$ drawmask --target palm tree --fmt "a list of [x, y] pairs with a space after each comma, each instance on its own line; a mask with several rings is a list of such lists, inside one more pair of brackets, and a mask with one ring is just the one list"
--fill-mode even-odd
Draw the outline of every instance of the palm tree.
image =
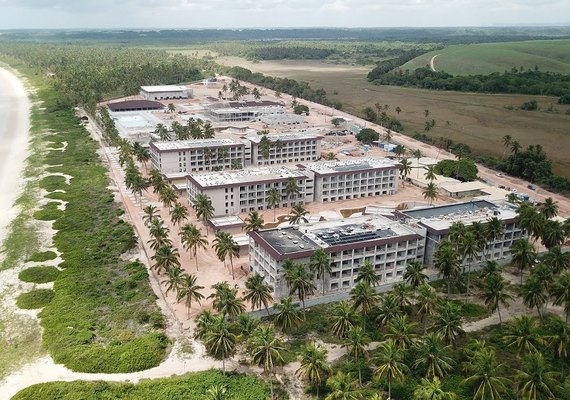
[[511, 142], [511, 146], [510, 151], [511, 149], [512, 154], [517, 155], [520, 151], [522, 147], [520, 143], [517, 141], [515, 140]]
[[160, 193], [161, 190], [167, 185], [165, 180], [164, 179], [160, 170], [152, 168], [149, 174], [149, 176], [150, 182], [153, 187], [153, 193], [156, 194]]
[[379, 313], [375, 320], [382, 326], [386, 326], [393, 319], [402, 312], [400, 304], [401, 304], [400, 300], [396, 294], [392, 292], [389, 292], [380, 297], [380, 300], [378, 308]]
[[451, 352], [451, 345], [443, 345], [443, 344], [439, 336], [433, 333], [430, 333], [424, 337], [415, 349], [415, 360], [413, 364], [414, 369], [418, 370], [426, 378], [431, 379], [436, 377], [441, 378], [453, 369], [455, 363], [449, 355]]
[[284, 364], [284, 360], [282, 354], [285, 350], [282, 341], [276, 335], [272, 325], [260, 325], [253, 333], [249, 341], [248, 346], [253, 361], [257, 366], [262, 367], [265, 375], [269, 377], [270, 382], [271, 398], [272, 400], [274, 398], [273, 393], [272, 375], [273, 375], [275, 367]]
[[423, 155], [421, 151], [422, 150], [416, 149], [411, 154], [413, 158], [416, 158], [417, 162], [417, 167], [416, 165], [417, 171], [417, 178], [419, 178], [419, 174], [420, 170], [419, 165], [419, 161], [420, 159]]
[[291, 296], [287, 296], [281, 298], [279, 303], [275, 303], [272, 309], [276, 310], [274, 320], [277, 326], [279, 326], [284, 332], [299, 324], [302, 319], [299, 312], [297, 308], [297, 304], [293, 303]]
[[398, 145], [394, 148], [394, 152], [398, 158], [399, 157], [404, 156], [407, 151], [407, 149], [402, 145]]
[[450, 241], [441, 241], [438, 247], [434, 254], [434, 266], [445, 279], [447, 279], [447, 286], [448, 288], [447, 293], [449, 297], [451, 293], [451, 280], [458, 278], [460, 270], [459, 268], [460, 264], [459, 256]]
[[204, 297], [199, 291], [205, 288], [197, 284], [197, 280], [196, 276], [189, 274], [183, 274], [181, 277], [181, 281], [177, 291], [177, 301], [184, 299], [184, 303], [187, 309], [188, 317], [190, 319], [190, 311], [193, 301], [195, 301], [201, 304], [200, 302]]
[[327, 386], [330, 390], [328, 395], [325, 398], [325, 400], [358, 400], [362, 399], [362, 395], [361, 391], [358, 387], [358, 382], [354, 379], [350, 373], [346, 373], [339, 371], [335, 375], [328, 378], [327, 381]]
[[211, 286], [216, 290], [207, 298], [213, 298], [212, 306], [222, 315], [233, 318], [245, 312], [245, 306], [242, 299], [237, 296], [238, 290], [233, 288], [230, 288], [227, 282], [223, 282]]
[[488, 260], [479, 272], [479, 275], [480, 279], [484, 280], [488, 278], [489, 276], [494, 275], [500, 275], [502, 271], [502, 266], [498, 264], [498, 262], [494, 260]]
[[171, 220], [174, 226], [178, 225], [176, 224], [181, 224], [183, 221], [188, 219], [189, 214], [187, 209], [181, 204], [177, 202], [176, 202], [170, 213]]
[[544, 200], [544, 202], [540, 205], [539, 209], [540, 213], [547, 219], [550, 219], [558, 215], [558, 209], [559, 207], [557, 203], [550, 197], [549, 197]]
[[161, 141], [170, 141], [171, 137], [170, 133], [165, 125], [161, 123], [158, 123], [154, 131], [154, 133], [158, 136]]
[[169, 236], [169, 229], [164, 225], [164, 221], [158, 218], [154, 218], [151, 222], [150, 226], [149, 231], [151, 238], [147, 243], [149, 243], [152, 250], [157, 251], [161, 247], [168, 246], [172, 246], [172, 242]]
[[373, 358], [373, 362], [376, 366], [374, 373], [381, 379], [386, 378], [388, 382], [388, 399], [391, 399], [391, 388], [393, 380], [403, 382], [407, 373], [408, 373], [409, 369], [403, 362], [403, 354], [401, 350], [396, 347], [393, 341], [388, 340], [381, 343], [376, 350]]
[[296, 293], [303, 306], [303, 315], [305, 315], [305, 300], [307, 296], [314, 294], [316, 287], [313, 283], [314, 274], [308, 270], [304, 264], [295, 262], [291, 268], [285, 268], [285, 273], [284, 277], [289, 289], [291, 295]]
[[438, 306], [438, 314], [435, 320], [435, 326], [436, 332], [443, 340], [447, 344], [454, 344], [458, 337], [464, 333], [461, 320], [461, 305], [447, 301]]
[[294, 224], [299, 224], [302, 222], [307, 223], [309, 219], [305, 218], [308, 213], [308, 212], [303, 205], [304, 204], [299, 203], [292, 206], [290, 217], [289, 224], [293, 225]]
[[197, 252], [198, 248], [205, 250], [209, 244], [209, 242], [199, 229], [195, 225], [191, 224], [185, 224], [181, 229], [179, 233], [184, 249], [191, 252], [195, 260], [196, 266], [196, 270], [198, 270], [198, 263]]
[[397, 299], [397, 303], [398, 307], [403, 308], [407, 306], [411, 305], [410, 296], [411, 287], [404, 282], [400, 282], [392, 286], [392, 293], [395, 297]]
[[502, 319], [500, 311], [500, 306], [502, 305], [506, 308], [508, 308], [513, 298], [508, 291], [508, 282], [498, 273], [496, 274], [491, 274], [486, 277], [484, 281], [482, 292], [485, 303], [490, 311], [493, 312], [497, 311], [499, 317], [500, 325], [502, 325]]
[[427, 171], [424, 174], [425, 179], [428, 181], [432, 182], [435, 180], [437, 180], [437, 177], [435, 173], [435, 168], [434, 164], [423, 168]]
[[411, 170], [411, 163], [408, 159], [404, 158], [402, 159], [401, 159], [399, 167], [400, 171], [400, 175], [402, 178], [402, 185], [404, 188], [406, 177], [410, 174]]
[[300, 367], [296, 370], [296, 375], [307, 380], [316, 388], [317, 398], [319, 398], [319, 389], [326, 374], [330, 373], [331, 369], [327, 363], [327, 349], [312, 342], [303, 347], [299, 356]]
[[256, 317], [252, 317], [246, 313], [242, 313], [238, 315], [235, 321], [235, 326], [239, 335], [241, 339], [248, 339], [253, 333], [261, 324], [261, 320]]
[[322, 294], [324, 297], [325, 291], [325, 275], [328, 274], [330, 275], [332, 271], [331, 259], [324, 249], [320, 248], [315, 250], [311, 256], [310, 259], [309, 267], [314, 274], [316, 274], [317, 280], [320, 276], [322, 287]]
[[240, 249], [239, 244], [234, 240], [233, 236], [229, 233], [221, 231], [215, 233], [215, 238], [213, 242], [213, 246], [215, 250], [217, 256], [219, 260], [224, 262], [224, 266], [226, 262], [226, 258], [229, 258], [231, 266], [232, 275], [232, 279], [235, 280], [235, 276], [233, 262], [234, 257], [239, 257], [239, 253]]
[[205, 345], [206, 349], [211, 356], [217, 359], [221, 359], [224, 375], [225, 373], [225, 360], [233, 355], [235, 351], [237, 339], [236, 335], [231, 332], [230, 323], [225, 319], [223, 315], [218, 315], [213, 317], [208, 331], [205, 336]]
[[516, 349], [519, 356], [523, 352], [528, 353], [538, 352], [537, 347], [544, 341], [537, 334], [538, 327], [535, 319], [525, 315], [515, 318], [507, 328], [506, 332], [503, 336], [503, 340], [507, 347], [512, 347]]
[[211, 310], [206, 309], [201, 311], [200, 311], [196, 318], [196, 327], [194, 333], [194, 337], [201, 340], [204, 340], [212, 325], [215, 317]]
[[454, 248], [459, 249], [460, 244], [463, 239], [463, 237], [467, 232], [467, 227], [461, 221], [457, 221], [452, 223], [449, 229], [447, 237], [448, 241], [452, 243]]
[[342, 347], [345, 347], [347, 350], [347, 355], [353, 358], [358, 366], [359, 378], [359, 383], [362, 384], [362, 379], [361, 366], [359, 361], [365, 357], [366, 353], [366, 348], [370, 343], [370, 339], [362, 329], [358, 326], [353, 326], [348, 332], [347, 337]]
[[298, 194], [299, 194], [299, 188], [296, 181], [294, 177], [288, 177], [286, 183], [285, 190], [286, 196], [290, 199], [291, 199]]
[[179, 254], [177, 249], [167, 245], [165, 245], [158, 248], [155, 253], [151, 258], [154, 262], [151, 267], [152, 269], [156, 270], [160, 274], [163, 270], [167, 270], [173, 267], [180, 267]]
[[366, 317], [371, 313], [377, 302], [378, 296], [375, 290], [371, 286], [364, 282], [359, 282], [361, 283], [356, 284], [350, 292], [350, 295], [353, 302], [353, 308], [360, 311], [363, 316], [363, 325], [365, 328], [366, 321]]
[[331, 326], [331, 330], [334, 335], [340, 338], [345, 338], [351, 328], [355, 326], [359, 321], [359, 316], [348, 301], [340, 301], [333, 304], [330, 315]]
[[[504, 224], [501, 220], [496, 217], [492, 217], [488, 222], [485, 229], [486, 231], [485, 238], [488, 244], [489, 253], [492, 251], [494, 242], [502, 236], [504, 232]], [[489, 256], [490, 258], [490, 253]]]
[[275, 188], [271, 188], [267, 193], [267, 197], [266, 197], [268, 208], [273, 208], [274, 212], [274, 221], [276, 216], [275, 214], [276, 210], [275, 210], [279, 205], [281, 202], [281, 193]]
[[547, 303], [548, 298], [545, 292], [545, 288], [542, 281], [536, 278], [531, 276], [524, 285], [520, 286], [520, 294], [522, 298], [523, 302], [529, 309], [536, 308], [541, 321], [543, 321], [543, 315], [541, 311], [542, 307]]
[[548, 343], [554, 351], [555, 356], [562, 361], [567, 363], [570, 354], [569, 350], [570, 344], [570, 326], [561, 319], [557, 317], [550, 317], [547, 324], [547, 328], [549, 333], [545, 338]]
[[507, 378], [503, 376], [503, 372], [505, 364], [497, 362], [495, 352], [492, 348], [487, 348], [483, 350], [475, 352], [472, 358], [467, 364], [465, 368], [469, 376], [461, 382], [462, 384], [472, 388], [474, 400], [499, 400], [503, 398], [503, 394], [509, 391], [510, 382]]
[[536, 254], [534, 246], [526, 239], [519, 239], [514, 241], [510, 248], [511, 255], [512, 253], [511, 264], [519, 269], [520, 275], [520, 281], [522, 286], [523, 278], [523, 271], [530, 268], [534, 263], [537, 255]]
[[462, 261], [467, 260], [467, 275], [466, 296], [470, 295], [469, 294], [470, 284], [470, 278], [471, 266], [473, 259], [481, 249], [481, 243], [478, 238], [471, 230], [467, 230], [459, 244], [459, 251], [462, 257]]
[[548, 249], [560, 246], [564, 243], [566, 239], [566, 235], [562, 223], [554, 220], [547, 220], [542, 227], [541, 234], [542, 244]]
[[524, 358], [523, 363], [523, 368], [516, 370], [514, 378], [517, 383], [518, 389], [518, 394], [522, 400], [535, 400], [539, 398], [555, 399], [555, 396], [552, 391], [560, 374], [548, 370], [548, 366], [544, 356], [540, 353], [531, 353]]
[[144, 215], [143, 217], [144, 225], [148, 228], [149, 228], [153, 219], [158, 217], [159, 215], [159, 211], [156, 206], [152, 205], [147, 205], [143, 210]]
[[245, 284], [246, 289], [244, 292], [244, 300], [251, 301], [252, 309], [261, 309], [262, 305], [266, 310], [269, 316], [268, 306], [269, 302], [273, 301], [273, 295], [272, 297], [273, 288], [264, 281], [263, 277], [260, 274], [256, 273], [249, 276]]
[[550, 249], [544, 258], [544, 263], [551, 267], [553, 274], [559, 274], [569, 269], [570, 267], [570, 252], [563, 252], [559, 246], [557, 246]]
[[262, 218], [257, 211], [253, 211], [249, 213], [248, 217], [246, 217], [245, 222], [246, 223], [243, 229], [247, 232], [252, 231], [256, 231], [262, 228], [264, 224], [263, 216]]
[[202, 154], [204, 161], [204, 163], [210, 165], [211, 167], [211, 159], [212, 159], [214, 154], [212, 149], [208, 147], [206, 147], [202, 149]]
[[423, 330], [425, 336], [427, 328], [428, 317], [435, 315], [436, 310], [440, 300], [435, 291], [431, 286], [425, 283], [418, 287], [417, 291], [416, 302], [418, 306], [418, 314], [421, 315], [421, 321], [424, 325]]
[[366, 259], [358, 268], [357, 276], [355, 280], [357, 282], [363, 282], [368, 284], [369, 286], [374, 287], [378, 285], [381, 281], [381, 276], [376, 273], [374, 266], [370, 260]]
[[182, 282], [182, 270], [179, 266], [175, 266], [166, 270], [167, 278], [160, 283], [166, 285], [166, 289], [165, 294], [168, 294], [171, 290], [177, 294]]
[[438, 377], [434, 377], [431, 381], [422, 377], [421, 381], [414, 391], [414, 396], [413, 400], [455, 400], [458, 396], [452, 392], [447, 392], [444, 390]]
[[417, 337], [415, 331], [417, 323], [410, 322], [406, 314], [399, 314], [390, 319], [387, 326], [388, 332], [385, 336], [386, 339], [391, 339], [397, 347], [405, 351], [412, 347]]
[[413, 289], [415, 294], [417, 288], [426, 282], [429, 277], [422, 272], [425, 268], [422, 262], [417, 260], [414, 260], [409, 263], [406, 268], [403, 278]]
[[214, 216], [214, 208], [210, 197], [202, 193], [198, 193], [192, 200], [191, 202], [197, 218], [202, 219], [204, 224], [205, 224], [207, 229], [208, 234], [208, 226], [206, 221]]
[[569, 318], [570, 314], [570, 273], [566, 273], [559, 276], [553, 284], [550, 289], [550, 294], [554, 299], [553, 304], [559, 306], [563, 306], [566, 314], [566, 322], [568, 323]]

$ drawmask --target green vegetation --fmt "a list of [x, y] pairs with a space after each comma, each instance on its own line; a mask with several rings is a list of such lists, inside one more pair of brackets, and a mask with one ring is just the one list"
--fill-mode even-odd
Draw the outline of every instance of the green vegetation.
[[39, 181], [39, 187], [49, 192], [52, 192], [56, 190], [65, 190], [68, 185], [67, 185], [65, 177], [57, 175], [51, 175], [46, 177]]
[[17, 306], [23, 309], [36, 309], [44, 307], [52, 301], [55, 295], [54, 291], [50, 289], [36, 289], [29, 292], [20, 294], [16, 301]]
[[375, 141], [379, 141], [379, 133], [376, 131], [372, 129], [368, 128], [364, 128], [356, 135], [356, 139], [361, 142], [365, 144], [371, 144]]
[[434, 171], [436, 174], [454, 178], [459, 180], [463, 182], [468, 182], [477, 180], [477, 174], [478, 170], [476, 165], [473, 160], [467, 159], [462, 159], [460, 160], [442, 160], [434, 167]]
[[51, 251], [46, 251], [44, 252], [37, 252], [31, 255], [27, 260], [27, 261], [36, 262], [43, 262], [55, 259], [57, 255], [55, 252]]
[[65, 213], [59, 209], [60, 203], [56, 202], [49, 202], [38, 211], [36, 211], [33, 215], [35, 219], [45, 221], [53, 221], [61, 217]]
[[[69, 382], [56, 382], [34, 385], [21, 391], [13, 397], [13, 400], [50, 400], [55, 398], [63, 400], [106, 398], [130, 400], [204, 400], [209, 389], [215, 386], [224, 386], [232, 400], [259, 400], [269, 397], [269, 387], [256, 377], [233, 373], [224, 374], [216, 369], [203, 372], [193, 373], [178, 377], [142, 381], [137, 384], [126, 383], [92, 382], [81, 381]], [[282, 399], [287, 399], [282, 395]]]
[[50, 266], [40, 266], [36, 267], [32, 267], [22, 270], [19, 275], [19, 279], [25, 282], [37, 283], [39, 284], [43, 283], [52, 282], [57, 278], [60, 272], [57, 268]]

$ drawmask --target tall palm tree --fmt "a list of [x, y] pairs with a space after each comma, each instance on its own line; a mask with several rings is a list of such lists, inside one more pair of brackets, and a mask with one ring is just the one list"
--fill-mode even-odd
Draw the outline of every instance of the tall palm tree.
[[204, 340], [212, 325], [215, 317], [211, 310], [205, 309], [200, 311], [195, 319], [196, 323], [196, 327], [194, 333], [194, 337], [201, 340]]
[[341, 301], [339, 302], [333, 303], [330, 313], [331, 330], [334, 335], [340, 338], [345, 338], [351, 328], [359, 322], [359, 315], [348, 301]]
[[176, 191], [170, 186], [168, 185], [163, 187], [159, 193], [159, 198], [165, 208], [171, 208], [173, 204], [177, 203], [177, 197]]
[[294, 177], [289, 177], [286, 182], [285, 189], [286, 196], [291, 200], [294, 197], [299, 194], [299, 187]]
[[558, 209], [559, 207], [557, 203], [550, 197], [549, 197], [544, 200], [544, 202], [540, 205], [539, 209], [540, 213], [547, 219], [550, 219], [558, 215]]
[[313, 283], [314, 274], [310, 272], [304, 264], [295, 262], [291, 268], [285, 268], [285, 273], [284, 277], [289, 289], [291, 295], [296, 293], [303, 306], [303, 315], [305, 315], [305, 301], [306, 297], [312, 295], [316, 289], [316, 287]]
[[167, 278], [160, 283], [166, 285], [166, 289], [165, 294], [168, 294], [171, 290], [177, 294], [182, 282], [182, 274], [183, 276], [182, 269], [178, 266], [174, 266], [166, 270], [166, 274]]
[[264, 307], [269, 315], [268, 306], [271, 301], [273, 301], [273, 295], [272, 297], [273, 288], [265, 282], [263, 278], [258, 272], [249, 276], [245, 284], [246, 289], [244, 292], [244, 300], [251, 301], [252, 309], [261, 309], [262, 305]]
[[302, 222], [307, 223], [309, 219], [305, 218], [308, 213], [308, 212], [303, 205], [304, 204], [299, 203], [292, 206], [290, 217], [289, 224], [293, 225], [295, 224], [299, 224]]
[[156, 206], [152, 205], [147, 205], [143, 210], [144, 215], [143, 217], [144, 225], [148, 228], [149, 228], [153, 219], [158, 217], [159, 215], [159, 211]]
[[435, 324], [436, 332], [443, 340], [447, 344], [455, 344], [458, 337], [464, 333], [462, 326], [461, 315], [461, 308], [458, 304], [447, 301], [439, 305], [437, 317], [436, 315]]
[[262, 228], [264, 224], [263, 216], [262, 218], [258, 212], [259, 211], [253, 211], [249, 213], [248, 217], [246, 217], [245, 221], [245, 225], [243, 229], [247, 232], [252, 231], [256, 231]]
[[542, 307], [546, 304], [548, 299], [543, 282], [536, 278], [531, 276], [531, 278], [527, 280], [527, 282], [520, 287], [520, 294], [522, 298], [523, 302], [529, 309], [536, 308], [541, 321], [543, 321], [543, 315], [541, 311]]
[[545, 337], [546, 341], [554, 351], [555, 356], [562, 361], [567, 363], [570, 355], [570, 327], [568, 323], [557, 317], [550, 317], [546, 326], [549, 334]]
[[312, 342], [304, 346], [299, 356], [299, 361], [300, 365], [296, 372], [296, 375], [307, 380], [316, 388], [317, 398], [319, 398], [319, 389], [326, 374], [330, 373], [331, 369], [327, 362], [327, 349]]
[[485, 230], [486, 231], [485, 235], [485, 239], [488, 245], [489, 253], [488, 257], [490, 258], [494, 243], [497, 240], [503, 235], [504, 231], [504, 224], [501, 220], [496, 217], [490, 218], [486, 225]]
[[150, 182], [153, 187], [153, 193], [156, 194], [160, 193], [160, 192], [167, 184], [162, 175], [162, 171], [152, 168], [149, 174], [149, 176]]
[[185, 206], [177, 202], [176, 202], [173, 207], [170, 213], [171, 220], [174, 226], [179, 225], [184, 221], [188, 219], [189, 214], [188, 211]]
[[389, 340], [380, 343], [373, 356], [373, 362], [376, 366], [374, 373], [381, 379], [386, 378], [388, 382], [388, 398], [391, 399], [391, 389], [393, 380], [403, 382], [407, 373], [408, 373], [409, 369], [403, 361], [403, 354], [401, 350], [396, 347], [393, 341]]
[[520, 275], [520, 282], [522, 286], [523, 280], [523, 271], [530, 268], [534, 263], [537, 255], [536, 254], [534, 246], [526, 239], [519, 239], [514, 241], [510, 248], [510, 251], [512, 255], [511, 264], [519, 269]]
[[419, 161], [420, 159], [423, 155], [421, 151], [422, 150], [417, 149], [413, 151], [412, 152], [411, 154], [413, 158], [416, 158], [417, 164], [417, 178], [419, 178], [420, 167], [419, 166]]
[[190, 310], [193, 302], [195, 301], [201, 304], [200, 302], [204, 297], [199, 291], [205, 288], [197, 284], [197, 280], [196, 276], [189, 274], [183, 274], [181, 277], [181, 281], [177, 291], [177, 301], [185, 300], [183, 301], [187, 309], [187, 315], [190, 319]]
[[356, 285], [353, 288], [350, 292], [350, 295], [353, 302], [353, 307], [355, 310], [359, 310], [363, 317], [363, 325], [365, 328], [366, 320], [367, 316], [371, 313], [375, 306], [377, 302], [378, 296], [375, 290], [366, 283], [365, 282], [361, 282]]
[[437, 180], [437, 177], [435, 173], [435, 168], [434, 164], [423, 168], [427, 171], [424, 174], [425, 179], [428, 181], [432, 182], [435, 180]]
[[270, 383], [271, 399], [274, 399], [273, 392], [272, 376], [276, 367], [284, 364], [284, 360], [282, 355], [285, 350], [282, 341], [276, 335], [272, 325], [262, 324], [253, 333], [249, 341], [248, 346], [250, 354], [254, 363], [260, 367], [262, 367], [265, 375], [269, 377]]
[[470, 286], [470, 277], [471, 267], [474, 257], [478, 254], [481, 249], [481, 243], [472, 231], [468, 230], [463, 236], [461, 241], [459, 244], [459, 251], [462, 257], [462, 261], [467, 261], [467, 273], [466, 296], [470, 295], [469, 294]]
[[400, 282], [392, 286], [392, 293], [397, 300], [397, 305], [401, 308], [403, 308], [411, 305], [411, 287], [404, 282]]
[[515, 317], [509, 326], [507, 327], [506, 332], [503, 336], [503, 340], [506, 346], [516, 349], [519, 356], [522, 353], [533, 353], [538, 351], [536, 347], [543, 343], [543, 339], [539, 337], [537, 332], [538, 328], [536, 320], [528, 316], [524, 315], [519, 317]]
[[381, 296], [378, 307], [379, 312], [376, 321], [382, 326], [387, 326], [389, 322], [402, 312], [401, 306], [401, 302], [397, 295], [392, 292], [388, 292]]
[[197, 218], [201, 219], [206, 226], [208, 234], [208, 229], [207, 220], [214, 216], [214, 208], [210, 197], [202, 193], [198, 193], [191, 201], [193, 210], [195, 211]]
[[414, 289], [414, 295], [418, 287], [426, 282], [429, 277], [422, 272], [425, 268], [422, 262], [417, 260], [413, 260], [408, 264], [404, 273], [403, 279]]
[[563, 252], [559, 246], [557, 246], [550, 249], [544, 258], [544, 263], [548, 265], [552, 270], [553, 274], [559, 274], [569, 269], [570, 267], [570, 252]]
[[400, 171], [400, 175], [402, 178], [402, 185], [404, 188], [406, 177], [410, 174], [411, 170], [411, 163], [408, 159], [404, 158], [402, 159], [401, 159], [399, 167]]
[[389, 320], [387, 327], [389, 332], [385, 336], [386, 339], [391, 339], [397, 347], [405, 351], [411, 348], [417, 339], [417, 335], [414, 333], [417, 325], [415, 322], [410, 322], [407, 314], [399, 314]]
[[350, 373], [345, 373], [339, 370], [335, 375], [328, 378], [327, 381], [327, 386], [329, 389], [329, 394], [325, 398], [325, 400], [362, 400], [362, 392], [358, 387], [358, 383]]
[[206, 349], [211, 356], [222, 361], [223, 371], [225, 375], [225, 363], [226, 359], [231, 357], [235, 353], [237, 338], [230, 328], [230, 323], [225, 319], [223, 315], [218, 315], [213, 317], [209, 330], [205, 336], [205, 345]]
[[414, 400], [455, 400], [458, 396], [453, 392], [449, 392], [444, 390], [440, 380], [438, 377], [435, 377], [431, 380], [422, 378], [420, 382], [414, 391]]
[[366, 282], [369, 286], [374, 287], [378, 285], [381, 281], [381, 276], [377, 274], [374, 266], [370, 260], [366, 259], [358, 268], [357, 276], [355, 280], [357, 282]]
[[354, 326], [349, 330], [346, 338], [342, 346], [347, 349], [347, 355], [353, 358], [358, 366], [359, 379], [359, 383], [362, 384], [362, 374], [361, 369], [360, 360], [364, 359], [366, 355], [366, 349], [370, 342], [371, 341], [367, 334], [358, 326]]
[[473, 356], [466, 366], [468, 377], [462, 381], [462, 385], [464, 385], [472, 388], [473, 396], [473, 400], [499, 400], [503, 398], [503, 395], [509, 391], [510, 382], [509, 379], [503, 376], [505, 364], [497, 362], [495, 352], [492, 348], [487, 348], [483, 350], [475, 352]]
[[235, 257], [239, 257], [239, 253], [240, 249], [239, 245], [234, 239], [232, 235], [229, 232], [217, 231], [213, 242], [213, 246], [217, 256], [219, 260], [224, 262], [225, 265], [226, 259], [229, 258], [231, 266], [232, 275], [232, 279], [235, 280], [235, 276], [234, 269], [233, 260]]
[[425, 336], [427, 328], [428, 317], [435, 315], [436, 309], [439, 304], [440, 300], [435, 291], [431, 286], [426, 283], [419, 286], [417, 292], [416, 301], [418, 308], [417, 312], [421, 317], [421, 321], [423, 324], [423, 332]]
[[282, 197], [281, 198], [281, 193], [276, 188], [272, 188], [267, 192], [267, 196], [266, 198], [268, 207], [273, 208], [274, 214], [274, 221], [276, 216], [275, 214], [276, 212], [276, 208], [280, 205]]
[[322, 294], [324, 297], [325, 291], [325, 277], [328, 273], [330, 275], [332, 271], [331, 259], [324, 249], [320, 248], [313, 252], [310, 258], [309, 267], [314, 274], [316, 274], [317, 279], [321, 278], [321, 282]]
[[531, 353], [524, 358], [523, 363], [523, 368], [516, 370], [514, 378], [517, 383], [518, 389], [518, 394], [522, 400], [535, 400], [539, 398], [555, 399], [555, 396], [552, 391], [555, 386], [560, 374], [555, 372], [550, 371], [544, 356], [540, 353]]
[[483, 284], [482, 292], [483, 298], [488, 309], [492, 312], [498, 311], [500, 325], [502, 325], [502, 319], [500, 311], [500, 306], [502, 305], [507, 309], [514, 297], [509, 294], [508, 283], [499, 273], [496, 274], [491, 274], [486, 277]]
[[212, 286], [216, 291], [207, 298], [213, 298], [212, 306], [222, 315], [232, 318], [236, 317], [245, 311], [245, 306], [242, 299], [237, 296], [238, 290], [230, 287], [226, 281]]
[[151, 258], [154, 262], [151, 267], [152, 269], [156, 270], [159, 274], [163, 271], [167, 271], [169, 269], [173, 267], [180, 267], [179, 254], [177, 249], [167, 245], [165, 245], [158, 248], [155, 253]]
[[430, 333], [424, 337], [416, 347], [414, 352], [415, 354], [415, 360], [413, 364], [414, 369], [422, 373], [425, 378], [432, 379], [435, 377], [442, 378], [453, 369], [455, 363], [452, 357], [450, 357], [451, 351], [451, 346], [443, 344], [439, 336], [433, 333]]
[[298, 325], [302, 320], [301, 316], [296, 304], [293, 301], [291, 296], [287, 296], [281, 298], [279, 302], [274, 304], [273, 308], [275, 311], [275, 318], [274, 320], [277, 326], [279, 326], [284, 332]]
[[563, 306], [566, 314], [566, 321], [568, 324], [570, 313], [570, 273], [566, 273], [561, 275], [557, 278], [553, 284], [550, 289], [550, 294], [554, 299], [553, 304], [559, 306]]
[[459, 249], [460, 244], [463, 239], [463, 237], [467, 232], [467, 228], [462, 221], [456, 221], [451, 224], [449, 229], [447, 237], [448, 241], [452, 243], [452, 244], [455, 249]]
[[196, 270], [198, 270], [198, 263], [197, 252], [199, 248], [205, 250], [209, 244], [209, 241], [207, 240], [205, 235], [203, 235], [199, 228], [192, 224], [185, 224], [181, 229], [179, 233], [183, 246], [185, 250], [190, 251], [195, 260], [196, 266]]
[[509, 149], [510, 149], [512, 141], [512, 136], [507, 134], [503, 136], [503, 144], [505, 148], [505, 149], [503, 152], [503, 158], [504, 158], [506, 150]]
[[157, 251], [161, 247], [168, 246], [172, 246], [172, 242], [169, 236], [169, 229], [165, 226], [164, 221], [158, 218], [155, 218], [151, 220], [149, 231], [151, 238], [147, 243], [149, 243], [152, 250]]
[[460, 264], [459, 255], [452, 245], [450, 241], [441, 241], [438, 247], [434, 254], [434, 266], [447, 281], [448, 295], [449, 297], [451, 293], [451, 280], [459, 278], [460, 268]]
[[564, 243], [566, 239], [566, 235], [564, 229], [563, 224], [557, 221], [553, 220], [547, 220], [542, 227], [541, 234], [540, 232], [542, 244], [548, 249], [560, 246]]

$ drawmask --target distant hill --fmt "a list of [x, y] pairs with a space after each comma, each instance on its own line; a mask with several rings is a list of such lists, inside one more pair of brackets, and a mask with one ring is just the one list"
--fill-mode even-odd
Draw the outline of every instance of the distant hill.
[[518, 69], [522, 66], [524, 70], [533, 69], [537, 66], [542, 71], [547, 71], [565, 74], [570, 74], [570, 40], [543, 40], [457, 45], [453, 45], [440, 50], [424, 54], [403, 65], [401, 68], [411, 70], [428, 65], [433, 56], [437, 55], [434, 61], [434, 66], [437, 71], [443, 71], [455, 75], [489, 74], [495, 72], [510, 71], [513, 67]]

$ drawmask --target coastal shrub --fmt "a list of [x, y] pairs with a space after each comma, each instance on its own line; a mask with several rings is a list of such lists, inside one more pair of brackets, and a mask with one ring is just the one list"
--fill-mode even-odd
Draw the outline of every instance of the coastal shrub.
[[53, 290], [49, 289], [36, 289], [29, 292], [20, 294], [16, 300], [17, 306], [23, 309], [36, 309], [44, 307], [51, 302], [55, 294]]
[[53, 251], [47, 251], [43, 252], [37, 252], [33, 254], [30, 257], [27, 261], [34, 262], [42, 262], [52, 260], [56, 258], [57, 258], [57, 254]]
[[47, 176], [40, 180], [39, 187], [49, 192], [60, 189], [61, 190], [65, 190], [68, 185], [67, 185], [65, 177], [58, 175], [51, 175]]
[[58, 276], [60, 272], [57, 268], [50, 266], [39, 266], [25, 269], [19, 273], [19, 279], [26, 282], [36, 283], [40, 284], [54, 281]]
[[[232, 400], [255, 400], [266, 399], [270, 397], [270, 390], [267, 384], [254, 376], [228, 372], [224, 375], [222, 371], [212, 369], [204, 372], [191, 373], [178, 377], [144, 380], [136, 384], [129, 383], [94, 381], [52, 382], [33, 385], [17, 393], [12, 400], [40, 400], [57, 399], [64, 400], [87, 399], [120, 399], [155, 400], [201, 400], [205, 398], [209, 388], [213, 386], [225, 386]], [[287, 395], [277, 388], [275, 388], [280, 395], [280, 399], [287, 400]]]
[[50, 199], [57, 200], [67, 201], [66, 193], [64, 192], [55, 191], [50, 193], [43, 197]]
[[41, 209], [33, 214], [33, 217], [38, 220], [47, 221], [53, 221], [61, 217], [65, 213], [57, 207], [61, 204], [57, 202], [49, 202]]

